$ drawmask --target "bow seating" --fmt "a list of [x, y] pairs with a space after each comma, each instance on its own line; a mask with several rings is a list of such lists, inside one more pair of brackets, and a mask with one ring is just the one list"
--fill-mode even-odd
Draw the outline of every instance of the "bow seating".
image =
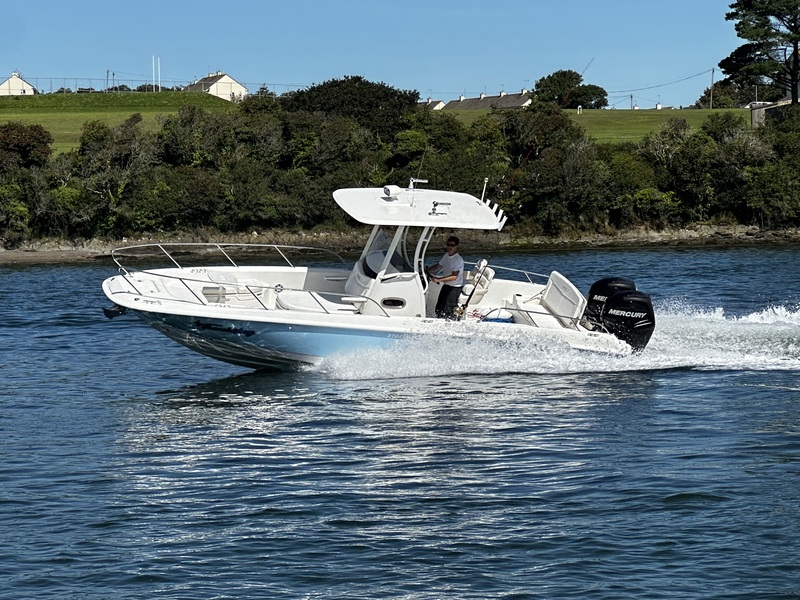
[[313, 292], [314, 291], [284, 290], [276, 296], [276, 303], [278, 307], [287, 310], [306, 312], [317, 312], [330, 314], [355, 313], [360, 311], [361, 305], [367, 298], [342, 296], [334, 294]]

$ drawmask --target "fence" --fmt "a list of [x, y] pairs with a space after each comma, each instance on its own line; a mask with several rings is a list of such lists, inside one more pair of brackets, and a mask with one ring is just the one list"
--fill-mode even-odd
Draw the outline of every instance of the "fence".
[[[24, 77], [25, 81], [34, 87], [38, 93], [46, 94], [55, 93], [100, 93], [137, 91], [142, 92], [165, 91], [170, 90], [181, 91], [196, 83], [183, 80], [164, 80], [153, 82], [152, 80], [129, 78], [120, 78], [113, 75], [105, 78], [59, 77]], [[248, 94], [258, 94], [262, 89], [278, 95], [303, 88], [308, 86], [301, 84], [282, 84], [262, 82], [258, 83], [240, 83], [248, 90]]]

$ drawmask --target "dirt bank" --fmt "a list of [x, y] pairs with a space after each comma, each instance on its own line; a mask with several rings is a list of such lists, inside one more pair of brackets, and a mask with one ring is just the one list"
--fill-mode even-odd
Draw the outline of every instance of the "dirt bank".
[[[752, 245], [761, 244], [800, 244], [800, 229], [766, 230], [753, 226], [697, 225], [685, 228], [658, 231], [645, 228], [634, 229], [605, 234], [596, 233], [557, 237], [531, 236], [519, 235], [512, 231], [496, 232], [460, 232], [463, 251], [467, 253], [524, 250], [643, 247]], [[31, 242], [13, 250], [0, 249], [0, 265], [49, 264], [82, 263], [104, 261], [111, 264], [110, 252], [114, 247], [157, 242], [245, 242], [324, 247], [343, 253], [360, 251], [368, 233], [356, 230], [347, 232], [307, 232], [303, 233], [280, 231], [226, 237], [190, 235], [183, 236], [146, 237], [120, 240], [115, 242], [92, 240], [74, 242], [55, 240]], [[440, 233], [443, 240], [448, 233]]]

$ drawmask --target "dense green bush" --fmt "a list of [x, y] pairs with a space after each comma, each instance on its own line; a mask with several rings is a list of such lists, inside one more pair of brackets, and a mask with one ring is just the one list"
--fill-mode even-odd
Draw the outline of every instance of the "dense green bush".
[[524, 110], [494, 112], [466, 126], [449, 114], [417, 107], [415, 94], [349, 77], [282, 98], [266, 95], [243, 102], [238, 112], [210, 112], [197, 106], [185, 106], [162, 122], [157, 132], [145, 128], [138, 114], [114, 128], [97, 121], [85, 123], [77, 151], [50, 157], [51, 135], [39, 125], [0, 124], [0, 242], [10, 247], [36, 237], [117, 238], [143, 232], [211, 229], [233, 233], [272, 228], [303, 229], [346, 226], [346, 220], [330, 197], [334, 189], [352, 186], [406, 185], [411, 177], [425, 177], [431, 186], [480, 194], [487, 178], [487, 192], [525, 231], [552, 234], [637, 226], [668, 227], [696, 221], [736, 222], [775, 228], [800, 225], [800, 112], [791, 108], [755, 132], [740, 118], [715, 113], [697, 130], [676, 118], [638, 144], [596, 145], [555, 103], [536, 102]]

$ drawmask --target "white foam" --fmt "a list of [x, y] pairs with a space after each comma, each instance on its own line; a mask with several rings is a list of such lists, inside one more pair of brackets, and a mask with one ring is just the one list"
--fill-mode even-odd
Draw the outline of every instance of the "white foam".
[[684, 301], [671, 300], [656, 308], [656, 330], [645, 352], [638, 355], [619, 357], [577, 351], [547, 340], [533, 340], [521, 335], [514, 335], [502, 340], [484, 338], [480, 335], [458, 339], [435, 336], [422, 336], [399, 342], [392, 348], [381, 351], [370, 349], [330, 357], [314, 370], [334, 379], [354, 380], [405, 377], [422, 377], [470, 373], [521, 373], [554, 374], [592, 372], [615, 372], [686, 368], [702, 370], [800, 370], [800, 310], [796, 307], [775, 306], [740, 316], [728, 316], [723, 309], [694, 307]]

